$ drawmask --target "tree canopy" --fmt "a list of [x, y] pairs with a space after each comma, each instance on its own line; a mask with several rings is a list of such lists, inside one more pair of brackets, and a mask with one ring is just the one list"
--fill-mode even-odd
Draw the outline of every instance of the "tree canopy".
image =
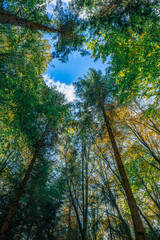
[[[101, 0], [71, 0], [68, 5], [64, 5], [62, 1], [58, 0], [53, 10], [53, 14], [47, 13], [47, 7], [50, 1], [42, 0], [27, 1], [21, 0], [2, 0], [0, 4], [0, 229], [0, 240], [18, 240], [22, 239], [33, 240], [58, 240], [62, 239], [73, 240], [96, 240], [100, 239], [119, 240], [160, 240], [160, 179], [159, 175], [160, 165], [160, 109], [159, 105], [160, 81], [159, 69], [160, 61], [159, 0], [113, 0], [109, 1]], [[44, 80], [44, 74], [49, 63], [56, 57], [63, 62], [68, 61], [68, 55], [77, 50], [83, 55], [91, 53], [91, 57], [96, 61], [101, 58], [106, 67], [105, 73], [91, 68], [74, 83], [76, 98], [73, 102], [68, 103], [67, 98], [54, 87], [47, 86]], [[50, 33], [52, 40], [52, 47], [46, 39], [45, 33]]]

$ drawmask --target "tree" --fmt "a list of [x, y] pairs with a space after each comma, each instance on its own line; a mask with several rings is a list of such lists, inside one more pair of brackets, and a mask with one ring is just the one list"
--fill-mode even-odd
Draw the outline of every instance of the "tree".
[[[12, 161], [15, 167], [15, 172], [19, 169], [21, 177], [24, 181], [18, 182], [19, 192], [16, 188], [16, 193], [9, 211], [2, 225], [1, 234], [1, 238], [3, 239], [10, 223], [15, 214], [17, 207], [28, 181], [34, 165], [49, 129], [56, 128], [59, 120], [61, 121], [67, 109], [65, 102], [64, 96], [53, 89], [48, 88], [43, 81], [42, 75], [45, 69], [47, 60], [49, 62], [50, 55], [48, 52], [49, 48], [46, 42], [39, 33], [34, 33], [23, 30], [19, 31], [19, 29], [8, 26], [4, 26], [1, 40], [2, 52], [2, 60], [0, 67], [0, 71], [3, 73], [1, 81], [1, 100], [0, 104], [1, 110], [1, 130], [2, 134], [1, 138], [2, 160], [3, 165], [1, 170], [2, 171], [2, 182], [12, 186], [15, 177], [11, 170]], [[10, 159], [8, 158], [12, 152], [17, 156]], [[39, 57], [37, 60], [37, 54], [39, 50]], [[18, 160], [16, 165], [14, 159]], [[50, 129], [50, 134], [53, 135], [53, 133]], [[28, 170], [25, 168], [28, 164]], [[9, 57], [13, 55], [13, 59]], [[31, 162], [28, 158], [32, 159]], [[21, 167], [19, 168], [18, 163]]]
[[81, 12], [85, 11], [85, 19], [87, 27], [88, 38], [87, 39], [87, 49], [92, 51], [92, 57], [96, 60], [100, 57], [105, 64], [108, 60], [109, 55], [111, 59], [110, 66], [110, 72], [112, 73], [113, 81], [113, 85], [116, 83], [115, 95], [119, 97], [120, 101], [123, 102], [137, 96], [140, 97], [144, 96], [148, 98], [155, 96], [158, 102], [159, 96], [159, 74], [158, 70], [159, 66], [159, 21], [157, 1], [144, 0], [140, 1], [108, 1], [110, 2], [96, 0], [98, 1], [72, 1], [71, 6], [75, 12]]
[[[57, 1], [52, 16], [46, 12], [47, 1], [2, 0], [0, 4], [0, 71], [1, 75], [0, 90], [0, 179], [0, 209], [1, 239], [62, 239], [85, 240], [110, 238], [111, 239], [159, 239], [160, 204], [159, 177], [159, 119], [159, 42], [159, 29], [158, 0], [144, 0], [92, 1], [88, 0], [78, 1], [72, 0], [69, 7], [64, 7], [61, 0]], [[68, 54], [76, 50], [80, 51], [82, 55], [86, 53], [84, 44], [90, 49], [95, 60], [100, 57], [105, 63], [110, 55], [111, 63], [104, 77], [100, 71], [91, 69], [87, 75], [80, 79], [76, 84], [78, 99], [71, 110], [63, 95], [57, 92], [56, 88], [48, 88], [44, 82], [43, 74], [52, 57], [57, 57], [64, 63], [68, 58]], [[50, 47], [44, 37], [43, 32], [51, 33], [54, 49], [53, 56], [49, 53]], [[145, 236], [143, 225], [147, 236]]]
[[[65, 170], [64, 168], [67, 185], [68, 194], [67, 198], [69, 199], [70, 204], [76, 215], [77, 220], [79, 228], [79, 232], [81, 236], [82, 240], [86, 240], [87, 238], [88, 213], [88, 200], [89, 202], [88, 196], [89, 192], [88, 185], [88, 157], [86, 156], [90, 154], [86, 151], [89, 150], [85, 147], [84, 136], [80, 139], [78, 141], [74, 142], [74, 136], [71, 135], [68, 130], [67, 136], [68, 140], [73, 141], [74, 143], [74, 148], [69, 144], [64, 144], [63, 148], [60, 153], [62, 160], [64, 157], [65, 165]], [[71, 214], [69, 211], [69, 216], [70, 216], [69, 220], [71, 223]], [[80, 135], [80, 130], [77, 129], [76, 133], [78, 130]], [[80, 149], [78, 151], [78, 148], [82, 148]]]
[[16, 26], [24, 27], [29, 28], [32, 30], [38, 30], [54, 33], [59, 33], [61, 32], [53, 27], [50, 27], [43, 25], [42, 24], [31, 21], [28, 20], [20, 17], [16, 15], [3, 10], [1, 10], [0, 13], [0, 22], [3, 24], [8, 24]]
[[102, 77], [102, 73], [100, 72], [101, 71], [97, 72], [95, 70], [91, 69], [87, 76], [84, 77], [84, 79], [79, 79], [79, 82], [74, 84], [76, 85], [77, 91], [78, 96], [82, 98], [82, 101], [85, 101], [86, 106], [91, 106], [92, 108], [96, 106], [96, 108], [100, 110], [103, 116], [108, 133], [114, 153], [115, 158], [119, 172], [121, 177], [122, 185], [125, 191], [131, 213], [135, 231], [136, 238], [140, 240], [141, 239], [147, 239], [146, 235], [145, 234], [144, 229], [138, 210], [128, 179], [126, 173], [122, 160], [111, 126], [109, 116], [106, 112], [106, 107], [109, 106], [109, 102], [111, 105], [111, 97], [112, 97], [110, 92], [108, 92], [107, 85], [107, 77]]
[[46, 13], [46, 8], [47, 2], [43, 0], [40, 7], [39, 1], [30, 2], [24, 3], [23, 0], [21, 6], [19, 1], [16, 1], [14, 5], [13, 5], [11, 0], [6, 3], [3, 1], [1, 5], [0, 12], [0, 24], [9, 24], [12, 26], [23, 27], [30, 30], [34, 32], [42, 31], [51, 33], [56, 34], [56, 36], [52, 35], [53, 43], [55, 50], [52, 55], [58, 58], [63, 62], [67, 61], [69, 53], [76, 50], [80, 51], [82, 55], [88, 54], [86, 50], [84, 50], [82, 46], [85, 40], [84, 35], [80, 28], [80, 21], [78, 18], [77, 14], [72, 13], [69, 9], [63, 9], [63, 5], [61, 0], [57, 0], [56, 6], [53, 12], [53, 17], [50, 18]]

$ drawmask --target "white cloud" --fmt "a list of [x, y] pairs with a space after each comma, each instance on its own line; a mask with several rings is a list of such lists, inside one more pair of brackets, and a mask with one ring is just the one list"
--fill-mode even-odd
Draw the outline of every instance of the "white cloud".
[[50, 78], [48, 74], [44, 74], [46, 75], [43, 75], [45, 83], [49, 86], [49, 87], [54, 86], [56, 87], [58, 91], [64, 94], [65, 94], [66, 98], [68, 101], [69, 102], [73, 101], [75, 98], [75, 93], [74, 86], [72, 84], [68, 85], [64, 83], [62, 83], [59, 81], [55, 82], [54, 79], [55, 78]]

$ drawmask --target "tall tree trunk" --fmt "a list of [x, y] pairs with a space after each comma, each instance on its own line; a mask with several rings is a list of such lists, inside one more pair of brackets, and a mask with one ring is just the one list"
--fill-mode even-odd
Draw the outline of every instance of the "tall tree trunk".
[[104, 106], [104, 105], [100, 100], [100, 105], [102, 110], [104, 119], [107, 129], [112, 146], [118, 169], [121, 177], [122, 183], [122, 185], [125, 191], [129, 206], [131, 213], [132, 219], [133, 221], [136, 238], [138, 240], [147, 240], [144, 229], [142, 221], [139, 214], [135, 199], [134, 198], [130, 185], [129, 181], [127, 177], [126, 173], [121, 157], [120, 152], [119, 152], [115, 138], [110, 124], [109, 118], [106, 113]]
[[84, 180], [85, 176], [85, 172], [84, 174], [85, 170], [85, 156], [86, 158], [85, 153], [86, 149], [85, 148], [83, 140], [82, 141], [82, 207], [83, 223], [83, 231], [82, 240], [86, 240], [86, 235], [85, 220], [85, 178]]
[[76, 240], [78, 240], [78, 221], [76, 217]]
[[85, 212], [84, 227], [84, 240], [88, 239], [87, 238], [87, 233], [88, 217], [88, 168], [89, 152], [89, 148], [87, 154], [86, 153], [86, 148], [85, 150]]
[[35, 162], [39, 153], [39, 151], [42, 145], [47, 132], [50, 125], [49, 123], [48, 123], [44, 132], [42, 135], [40, 140], [35, 150], [34, 156], [33, 157], [30, 163], [26, 173], [21, 184], [18, 192], [14, 199], [13, 204], [12, 204], [10, 209], [7, 215], [1, 228], [0, 239], [0, 240], [4, 240], [5, 238], [6, 233], [11, 223], [16, 211], [21, 197], [24, 191], [26, 185], [28, 181], [32, 170]]
[[71, 238], [71, 202], [69, 198], [69, 206], [68, 219], [68, 240], [72, 239]]
[[36, 23], [32, 21], [27, 20], [29, 19], [22, 18], [18, 16], [15, 14], [13, 14], [9, 12], [5, 11], [1, 9], [0, 10], [0, 23], [5, 24], [9, 24], [11, 25], [24, 27], [29, 28], [33, 30], [39, 30], [49, 32], [56, 33], [60, 33], [60, 31], [52, 27], [50, 27], [43, 25], [39, 23]]
[[[133, 240], [133, 238], [132, 238], [130, 229], [128, 225], [124, 219], [118, 206], [117, 203], [116, 199], [114, 195], [111, 190], [108, 180], [106, 182], [105, 180], [105, 184], [108, 194], [108, 196], [112, 205], [116, 210], [121, 223], [123, 227], [123, 229], [124, 231], [120, 231], [124, 233], [125, 230], [125, 233], [127, 237], [128, 240]], [[107, 201], [105, 189], [103, 186], [102, 190], [103, 188], [103, 192], [106, 203], [107, 203]], [[104, 179], [103, 180], [104, 182]]]
[[[95, 220], [95, 209], [92, 203], [91, 208], [91, 216], [92, 222], [95, 224], [93, 224], [91, 229], [92, 229], [93, 240], [96, 240], [96, 233]], [[93, 192], [93, 191], [92, 190], [92, 192]]]
[[82, 238], [83, 238], [83, 229], [80, 218], [78, 210], [78, 206], [76, 206], [76, 203], [75, 203], [73, 195], [69, 184], [68, 179], [67, 182], [70, 198], [71, 202], [73, 207], [75, 211], [78, 224], [80, 233]]
[[86, 147], [84, 142], [82, 140], [82, 203], [83, 219], [83, 235], [82, 240], [86, 240], [87, 238], [87, 226], [88, 218], [87, 220], [88, 216], [88, 157], [86, 155]]

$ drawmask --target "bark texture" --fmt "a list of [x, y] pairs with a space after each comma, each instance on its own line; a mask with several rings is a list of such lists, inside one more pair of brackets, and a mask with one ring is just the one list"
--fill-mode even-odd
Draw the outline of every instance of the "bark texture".
[[121, 178], [123, 188], [124, 188], [128, 202], [129, 207], [130, 209], [134, 227], [135, 230], [136, 240], [147, 240], [141, 218], [140, 217], [139, 212], [137, 207], [136, 202], [133, 195], [130, 185], [121, 157], [120, 152], [119, 152], [115, 138], [110, 124], [109, 118], [106, 113], [105, 108], [103, 103], [101, 102], [100, 104], [107, 129], [114, 153], [116, 161]]

